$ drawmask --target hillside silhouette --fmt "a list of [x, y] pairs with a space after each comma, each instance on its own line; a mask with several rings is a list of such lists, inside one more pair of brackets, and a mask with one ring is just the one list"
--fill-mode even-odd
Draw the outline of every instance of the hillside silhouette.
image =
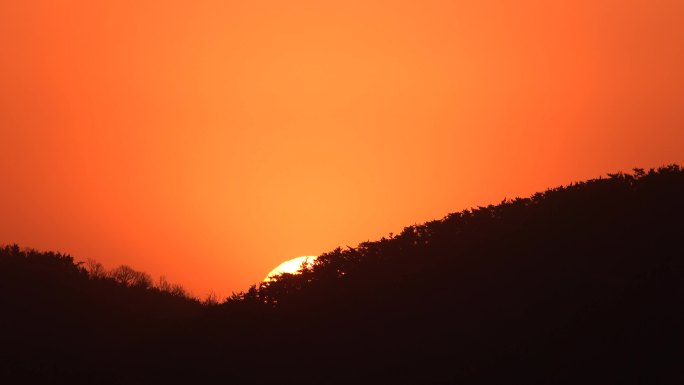
[[659, 384], [683, 383], [682, 355], [684, 280], [684, 169], [673, 165], [647, 171], [640, 169], [551, 189], [534, 195], [451, 214], [442, 219], [407, 227], [399, 234], [324, 253], [299, 274], [285, 274], [220, 301], [194, 299], [180, 287], [124, 266], [107, 271], [95, 261], [76, 262], [71, 256], [7, 246], [0, 248], [0, 383], [197, 384], [485, 384], [508, 383], [553, 384]]

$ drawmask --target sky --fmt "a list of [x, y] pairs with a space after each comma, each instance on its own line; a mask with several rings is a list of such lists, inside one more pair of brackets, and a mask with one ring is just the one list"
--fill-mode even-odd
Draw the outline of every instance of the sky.
[[684, 2], [680, 0], [466, 1], [258, 1], [28, 0], [0, 1], [0, 243], [67, 252], [77, 260], [96, 259], [111, 269], [122, 263], [181, 284], [200, 297], [212, 291], [220, 295], [247, 289], [284, 260], [323, 252], [400, 232], [405, 226], [440, 218], [447, 214], [634, 167], [652, 167], [684, 161]]

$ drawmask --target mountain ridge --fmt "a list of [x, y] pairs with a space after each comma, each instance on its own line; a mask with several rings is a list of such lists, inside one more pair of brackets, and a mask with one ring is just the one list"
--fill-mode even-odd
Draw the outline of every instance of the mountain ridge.
[[441, 219], [407, 227], [399, 234], [319, 255], [311, 268], [251, 287], [222, 301], [190, 299], [179, 286], [152, 282], [148, 275], [123, 267], [107, 272], [93, 262], [86, 268], [68, 256], [7, 247], [0, 249], [0, 305], [4, 309], [0, 374], [9, 383], [50, 379], [59, 383], [93, 382], [121, 384], [164, 382], [336, 384], [341, 383], [501, 383], [513, 380], [537, 383], [671, 383], [683, 379], [676, 355], [683, 318], [676, 309], [684, 296], [684, 251], [681, 243], [684, 213], [684, 170], [676, 164], [646, 171], [641, 169], [554, 188], [530, 196], [450, 214]]

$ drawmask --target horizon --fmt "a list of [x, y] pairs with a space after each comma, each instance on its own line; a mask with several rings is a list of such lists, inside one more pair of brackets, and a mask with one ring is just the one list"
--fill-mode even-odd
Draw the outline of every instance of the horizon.
[[179, 284], [201, 297], [213, 291], [223, 297], [259, 282], [281, 262], [375, 239], [471, 207], [484, 206], [620, 171], [684, 163], [684, 28], [684, 2], [674, 0], [657, 2], [581, 1], [558, 5], [536, 0], [500, 3], [498, 7], [463, 2], [407, 4], [389, 2], [203, 3], [163, 2], [7, 2], [0, 5], [0, 43], [6, 56], [0, 63], [0, 171], [4, 186], [0, 191], [0, 243], [68, 253], [78, 260], [95, 259], [111, 269], [123, 264]]

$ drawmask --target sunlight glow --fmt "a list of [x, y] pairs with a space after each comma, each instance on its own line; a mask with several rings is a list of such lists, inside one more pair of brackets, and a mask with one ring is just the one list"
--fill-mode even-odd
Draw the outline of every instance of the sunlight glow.
[[283, 273], [297, 274], [301, 268], [304, 263], [308, 266], [312, 265], [317, 256], [301, 256], [296, 258], [283, 262], [274, 269], [264, 278], [264, 282], [268, 282], [273, 280], [273, 277]]

